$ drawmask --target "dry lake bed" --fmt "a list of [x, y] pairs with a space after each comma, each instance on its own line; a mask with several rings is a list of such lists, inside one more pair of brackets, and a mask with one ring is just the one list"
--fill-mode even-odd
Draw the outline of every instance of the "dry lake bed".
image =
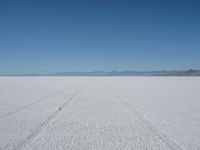
[[196, 77], [0, 77], [0, 150], [200, 150], [200, 78]]

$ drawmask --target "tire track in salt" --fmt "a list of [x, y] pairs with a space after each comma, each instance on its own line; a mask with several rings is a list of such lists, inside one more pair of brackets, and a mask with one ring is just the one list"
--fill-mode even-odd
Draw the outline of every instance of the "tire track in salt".
[[88, 81], [87, 83], [86, 83], [77, 90], [70, 98], [59, 107], [59, 109], [58, 109], [49, 116], [45, 121], [41, 123], [39, 127], [37, 128], [26, 138], [13, 149], [15, 150], [20, 150], [26, 146], [30, 143], [44, 130], [47, 125], [51, 124], [54, 119], [55, 121], [55, 119], [59, 113], [61, 113], [66, 106], [83, 90], [89, 83]]
[[0, 121], [10, 116], [19, 112], [32, 106], [48, 99], [49, 98], [59, 94], [76, 86], [78, 85], [73, 85], [71, 86], [70, 86], [61, 90], [55, 92], [47, 96], [41, 98], [33, 102], [26, 105], [15, 110], [5, 114], [2, 116], [0, 116]]
[[109, 88], [105, 85], [108, 90], [117, 98], [125, 104], [139, 119], [149, 128], [152, 132], [153, 133], [163, 142], [172, 150], [185, 150], [185, 148], [181, 145], [177, 143], [177, 142], [170, 138], [165, 134], [161, 131], [155, 126], [144, 116], [133, 106], [130, 104], [125, 100], [118, 94]]
[[161, 107], [166, 110], [169, 111], [169, 110], [179, 114], [186, 117], [191, 120], [197, 122], [199, 122], [200, 120], [200, 118], [199, 117], [195, 117], [188, 114], [182, 111], [176, 109], [172, 107], [161, 102], [158, 102], [160, 103], [154, 101], [153, 99], [155, 99], [151, 96], [143, 96], [145, 95], [143, 91], [142, 93], [142, 91], [137, 89], [138, 90], [134, 89], [136, 90], [131, 90], [129, 89], [130, 92], [139, 93], [137, 92], [141, 93], [138, 95], [143, 98], [146, 98], [144, 100], [149, 103], [150, 102], [157, 106], [157, 107]]

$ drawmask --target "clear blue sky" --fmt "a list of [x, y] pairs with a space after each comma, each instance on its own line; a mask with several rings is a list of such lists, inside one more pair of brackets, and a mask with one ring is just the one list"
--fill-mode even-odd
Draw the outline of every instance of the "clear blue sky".
[[45, 73], [61, 71], [84, 71], [103, 70], [107, 71], [112, 70], [158, 70], [167, 69], [171, 70], [178, 69], [200, 69], [200, 1], [196, 0], [0, 0], [0, 74], [18, 73]]

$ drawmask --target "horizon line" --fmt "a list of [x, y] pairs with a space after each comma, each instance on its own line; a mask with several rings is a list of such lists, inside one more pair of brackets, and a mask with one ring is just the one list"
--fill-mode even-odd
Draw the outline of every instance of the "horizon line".
[[[183, 75], [181, 76], [187, 75], [187, 76], [189, 75], [185, 74], [186, 72], [189, 73], [197, 73], [199, 77], [200, 75], [200, 69], [186, 69], [180, 70], [176, 69], [172, 70], [168, 69], [162, 69], [158, 70], [145, 70], [141, 71], [135, 70], [123, 70], [119, 71], [119, 70], [106, 71], [102, 70], [86, 71], [61, 71], [49, 73], [18, 73], [20, 74], [10, 73], [0, 74], [0, 76], [91, 76], [119, 76], [121, 72], [122, 76], [157, 76], [168, 76], [173, 75], [178, 76]], [[162, 73], [167, 73], [165, 74], [160, 74]], [[133, 74], [128, 74], [128, 73], [132, 73]], [[177, 75], [175, 74], [172, 73], [177, 73]], [[150, 74], [151, 73], [153, 74]]]

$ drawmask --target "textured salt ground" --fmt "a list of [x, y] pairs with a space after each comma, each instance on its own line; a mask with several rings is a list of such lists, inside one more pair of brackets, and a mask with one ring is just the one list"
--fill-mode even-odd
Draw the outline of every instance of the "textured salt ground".
[[[4, 150], [7, 149], [15, 149], [17, 145], [23, 141], [24, 140], [36, 129], [40, 126], [40, 124], [46, 120], [46, 118], [58, 109], [61, 104], [62, 104], [73, 95], [80, 86], [80, 84], [75, 84], [77, 85], [72, 87], [71, 86], [71, 84], [65, 84], [66, 87], [70, 86], [71, 88], [67, 88], [63, 92], [59, 92], [56, 94], [51, 95], [53, 96], [48, 97], [40, 102], [35, 104], [31, 102], [32, 105], [26, 108], [21, 107], [25, 109], [19, 109], [21, 110], [17, 111], [14, 110], [18, 110], [19, 106], [12, 110], [10, 112], [15, 112], [11, 114], [8, 112], [9, 115], [7, 115], [3, 114], [0, 119], [0, 149]], [[64, 89], [59, 88], [57, 90], [62, 90]], [[48, 94], [49, 94], [53, 91], [50, 90]], [[2, 119], [2, 116], [6, 116], [4, 117]], [[27, 106], [26, 103], [25, 106]]]
[[41, 123], [45, 121], [49, 116], [50, 115], [55, 112], [64, 101], [74, 93], [72, 92], [68, 92], [69, 96], [64, 95], [60, 95], [47, 100], [49, 101], [47, 102], [43, 102], [37, 105], [33, 106], [28, 109], [23, 110], [12, 115], [5, 119], [1, 120], [0, 129], [1, 133], [0, 144], [0, 149], [5, 149], [15, 148], [18, 143], [22, 143], [20, 142], [26, 139], [26, 137], [27, 137], [39, 127]]
[[59, 77], [61, 78], [51, 77], [1, 77], [0, 80], [0, 117], [8, 113], [17, 109], [25, 106], [36, 101], [44, 98], [44, 99], [51, 95], [55, 93], [55, 94], [68, 88], [72, 86], [77, 85], [83, 82], [84, 82], [83, 79], [70, 77], [66, 79], [66, 78]]
[[181, 145], [186, 149], [191, 150], [195, 150], [200, 149], [200, 93], [200, 78], [194, 77], [147, 77], [143, 78], [139, 77], [137, 78], [115, 78], [111, 79], [106, 82], [111, 88], [119, 93], [123, 98], [125, 100], [135, 107], [163, 132], [173, 139]]
[[[21, 77], [7, 78], [0, 78], [0, 116], [4, 116], [10, 112], [12, 112], [21, 107], [26, 106], [41, 98], [62, 90], [69, 86], [75, 86], [70, 89], [51, 96], [45, 100], [25, 108], [0, 120], [0, 150], [12, 150], [19, 146], [18, 149], [52, 149], [137, 149], [141, 150], [158, 149], [173, 149], [177, 150], [171, 142], [171, 140], [182, 147], [187, 150], [196, 150], [200, 149], [200, 100], [200, 78], [196, 78], [190, 77], [186, 78], [174, 77], [83, 77], [69, 77], [65, 78], [51, 77], [34, 78], [34, 77], [27, 78]], [[81, 86], [89, 81], [90, 83], [81, 92], [77, 94], [69, 104], [55, 115], [50, 121], [46, 121], [63, 103], [77, 92]], [[133, 110], [127, 105], [133, 106]], [[30, 135], [32, 137], [27, 140]], [[138, 110], [139, 114], [134, 109]], [[44, 123], [44, 126], [40, 126]]]
[[27, 144], [23, 149], [29, 149], [33, 150], [36, 149], [40, 150], [45, 149], [109, 149], [126, 149], [155, 150], [159, 149], [166, 150], [171, 149], [167, 143], [163, 142], [157, 134], [149, 128], [149, 126], [142, 121], [134, 114], [128, 109], [126, 105], [109, 92], [106, 88], [102, 83], [93, 81], [82, 91], [80, 93], [52, 123], [47, 125], [47, 127], [32, 142]]

